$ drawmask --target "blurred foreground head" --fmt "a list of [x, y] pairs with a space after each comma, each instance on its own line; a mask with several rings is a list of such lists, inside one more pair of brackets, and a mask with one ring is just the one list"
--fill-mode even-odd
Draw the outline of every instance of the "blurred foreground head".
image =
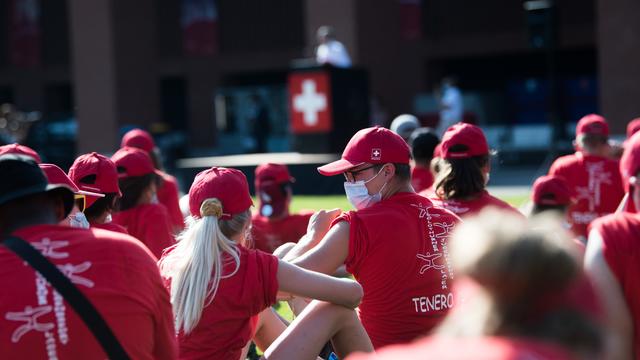
[[[444, 321], [439, 333], [457, 336], [496, 336], [538, 339], [562, 345], [577, 354], [596, 354], [600, 349], [600, 334], [597, 326], [588, 313], [590, 309], [585, 309], [575, 298], [576, 293], [581, 294], [584, 278], [573, 247], [559, 221], [553, 218], [541, 216], [529, 222], [512, 214], [489, 209], [457, 226], [452, 238], [451, 249], [452, 262], [457, 273], [457, 309]], [[472, 296], [465, 296], [458, 285], [470, 285]]]

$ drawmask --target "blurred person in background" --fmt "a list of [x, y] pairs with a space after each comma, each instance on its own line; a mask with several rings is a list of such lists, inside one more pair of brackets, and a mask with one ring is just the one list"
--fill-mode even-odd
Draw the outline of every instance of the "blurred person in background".
[[[42, 170], [28, 157], [17, 155], [1, 155], [0, 162], [1, 185], [0, 190], [0, 240], [10, 235], [21, 238], [40, 251], [47, 260], [60, 268], [98, 310], [131, 359], [176, 359], [177, 349], [169, 295], [164, 288], [156, 262], [151, 253], [135, 239], [126, 235], [98, 229], [85, 229], [58, 225], [69, 214], [74, 204], [74, 193], [64, 184], [49, 184]], [[0, 287], [10, 290], [0, 292], [0, 347], [4, 359], [101, 359], [107, 357], [92, 332], [58, 292], [47, 283], [40, 274], [4, 246], [0, 246]]]
[[133, 147], [141, 149], [148, 153], [158, 174], [162, 178], [156, 190], [156, 194], [159, 202], [166, 207], [171, 220], [172, 227], [175, 233], [181, 231], [184, 227], [184, 219], [180, 210], [179, 203], [179, 188], [177, 179], [163, 170], [160, 151], [158, 147], [156, 146], [152, 136], [147, 131], [140, 129], [132, 129], [123, 136], [121, 143], [121, 147]]
[[[184, 359], [245, 359], [249, 345], [252, 340], [264, 351], [266, 359], [315, 359], [328, 340], [332, 339], [334, 347], [341, 358], [354, 351], [372, 351], [372, 344], [354, 312], [362, 297], [362, 288], [353, 280], [336, 278], [305, 270], [280, 260], [276, 256], [247, 248], [252, 203], [246, 178], [240, 170], [216, 167], [197, 173], [189, 192], [190, 217], [177, 245], [166, 252], [160, 263], [161, 271], [166, 278], [176, 319], [180, 357]], [[326, 302], [313, 302], [287, 327], [271, 308], [278, 295], [282, 297], [299, 296], [318, 299]]]
[[347, 198], [356, 210], [343, 213], [338, 209], [313, 214], [307, 233], [283, 258], [307, 269], [332, 275], [340, 265], [346, 265], [346, 269], [363, 287], [365, 296], [358, 310], [358, 315], [376, 349], [387, 345], [409, 342], [433, 328], [441, 321], [455, 303], [449, 286], [453, 276], [447, 248], [449, 234], [460, 218], [415, 193], [411, 187], [409, 146], [399, 135], [385, 128], [375, 127], [360, 130], [351, 139], [344, 149], [341, 159], [317, 168], [321, 175], [328, 176], [341, 175], [345, 177], [344, 187]]
[[441, 82], [440, 96], [440, 119], [436, 131], [438, 136], [443, 137], [445, 132], [450, 126], [463, 121], [463, 116], [464, 112], [462, 94], [460, 90], [457, 86], [457, 78], [449, 76], [444, 78]]
[[413, 161], [411, 170], [412, 186], [416, 192], [421, 192], [431, 187], [434, 182], [434, 175], [431, 169], [431, 162], [434, 156], [435, 149], [439, 142], [439, 139], [434, 130], [430, 128], [419, 128], [414, 131], [409, 138], [408, 142], [411, 147]]
[[92, 227], [129, 234], [126, 229], [112, 221], [112, 215], [116, 210], [116, 205], [118, 200], [122, 195], [119, 186], [119, 180], [116, 165], [107, 157], [95, 152], [84, 154], [76, 158], [69, 170], [69, 176], [80, 189], [100, 193], [103, 197], [86, 196], [86, 208], [84, 214]]
[[255, 171], [255, 181], [256, 197], [259, 203], [257, 213], [252, 216], [252, 238], [256, 249], [271, 253], [285, 243], [297, 243], [300, 238], [306, 234], [309, 221], [314, 212], [304, 212], [297, 214], [291, 214], [289, 208], [293, 196], [292, 185], [295, 180], [289, 173], [287, 166], [282, 164], [266, 163], [257, 167]]
[[328, 64], [342, 68], [348, 68], [352, 65], [350, 56], [344, 45], [336, 39], [335, 32], [333, 28], [329, 26], [322, 26], [318, 28], [316, 35], [318, 45], [316, 49], [316, 62], [321, 65]]
[[614, 212], [619, 205], [624, 195], [621, 177], [618, 168], [618, 161], [610, 158], [610, 147], [608, 143], [609, 127], [605, 119], [601, 115], [592, 114], [582, 117], [577, 125], [575, 142], [576, 152], [556, 159], [550, 167], [549, 174], [561, 176], [567, 180], [576, 195], [576, 202], [569, 207], [569, 220], [573, 233], [586, 240], [588, 226], [594, 219]]
[[118, 150], [111, 158], [116, 167], [119, 177], [119, 187], [122, 193], [122, 197], [116, 199], [116, 212], [112, 214], [113, 222], [125, 228], [129, 234], [135, 237], [145, 244], [158, 259], [162, 254], [163, 250], [175, 244], [171, 223], [166, 208], [155, 201], [156, 186], [160, 179], [148, 154], [143, 150], [132, 147], [125, 147]]
[[[591, 224], [585, 260], [585, 268], [590, 275], [602, 299], [607, 321], [607, 359], [640, 359], [640, 288], [638, 284], [640, 277], [640, 214], [621, 211], [595, 220]], [[620, 172], [628, 192], [628, 201], [633, 203], [636, 209], [640, 208], [640, 133], [635, 133], [627, 142], [620, 164]]]
[[[465, 359], [498, 360], [541, 359], [601, 359], [603, 346], [601, 326], [595, 314], [597, 302], [578, 261], [573, 247], [560, 224], [552, 220], [539, 218], [531, 223], [511, 212], [495, 209], [482, 211], [479, 216], [468, 218], [454, 230], [450, 248], [453, 266], [456, 271], [454, 286], [458, 301], [456, 307], [432, 335], [410, 345], [394, 346], [383, 349], [374, 356], [354, 355], [347, 360], [377, 359], [428, 359], [461, 360]], [[468, 245], [473, 239], [473, 246]]]
[[486, 188], [490, 175], [490, 152], [486, 138], [482, 130], [473, 124], [459, 123], [450, 127], [446, 132], [440, 144], [440, 151], [441, 159], [438, 163], [440, 169], [434, 184], [434, 192], [424, 191], [421, 195], [428, 196], [433, 203], [453, 212], [459, 216], [464, 217], [478, 213], [484, 208], [490, 206], [507, 210], [519, 214], [517, 210], [507, 203], [489, 194]]
[[407, 114], [403, 114], [396, 117], [391, 123], [389, 129], [403, 138], [408, 143], [411, 135], [414, 131], [420, 127], [420, 123], [417, 117], [413, 115]]

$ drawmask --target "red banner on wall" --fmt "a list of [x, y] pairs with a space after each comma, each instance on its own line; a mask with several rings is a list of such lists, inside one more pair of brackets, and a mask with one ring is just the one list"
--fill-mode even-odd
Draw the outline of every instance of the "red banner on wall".
[[182, 0], [182, 10], [181, 21], [183, 33], [184, 53], [188, 56], [210, 56], [218, 53], [219, 48], [218, 35], [218, 14], [215, 0]]
[[40, 15], [40, 8], [38, 0], [10, 0], [8, 9], [9, 13], [8, 20], [9, 24], [8, 31], [9, 58], [12, 65], [20, 67], [31, 67], [38, 66], [41, 61], [41, 42]]

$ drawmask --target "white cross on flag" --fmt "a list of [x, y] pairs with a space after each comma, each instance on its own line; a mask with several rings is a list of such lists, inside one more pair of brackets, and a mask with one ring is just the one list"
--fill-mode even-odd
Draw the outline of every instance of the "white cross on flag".
[[289, 78], [291, 127], [294, 133], [325, 133], [330, 131], [332, 127], [329, 79], [327, 74], [323, 72], [292, 73]]

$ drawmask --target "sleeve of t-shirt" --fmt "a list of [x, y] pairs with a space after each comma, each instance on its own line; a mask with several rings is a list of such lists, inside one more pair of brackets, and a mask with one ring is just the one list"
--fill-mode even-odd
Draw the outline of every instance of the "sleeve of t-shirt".
[[346, 268], [351, 274], [356, 273], [361, 263], [362, 259], [366, 258], [369, 243], [368, 239], [368, 235], [360, 219], [355, 211], [351, 211], [343, 213], [332, 222], [331, 227], [332, 227], [338, 223], [344, 221], [348, 222], [350, 226], [348, 255], [345, 261]]
[[278, 258], [270, 254], [257, 250], [248, 250], [249, 254], [246, 260], [254, 263], [256, 267], [248, 267], [254, 269], [255, 273], [247, 277], [247, 281], [252, 281], [253, 293], [255, 296], [251, 307], [253, 315], [260, 313], [261, 311], [275, 303], [279, 285], [277, 280], [278, 262]]
[[564, 175], [562, 169], [564, 168], [562, 163], [561, 158], [553, 162], [549, 170], [548, 174], [551, 175]]
[[612, 241], [612, 236], [607, 229], [607, 228], [605, 219], [597, 219], [590, 224], [590, 229], [596, 230], [600, 235], [602, 239], [602, 254], [609, 268], [618, 280], [620, 281], [624, 271], [620, 267], [618, 250], [616, 247], [616, 241]]

